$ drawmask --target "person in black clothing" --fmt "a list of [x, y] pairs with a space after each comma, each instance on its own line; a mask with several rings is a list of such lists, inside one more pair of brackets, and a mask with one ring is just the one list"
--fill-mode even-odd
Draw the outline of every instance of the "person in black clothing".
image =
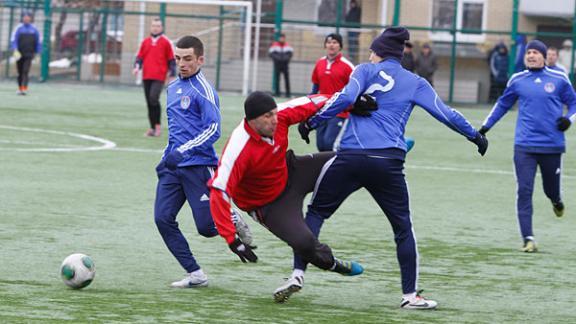
[[29, 73], [32, 62], [36, 53], [41, 53], [41, 46], [39, 33], [36, 27], [31, 23], [32, 19], [32, 15], [28, 12], [24, 12], [22, 16], [22, 23], [17, 26], [12, 36], [11, 43], [11, 50], [14, 51], [15, 56], [20, 58], [17, 61], [18, 83], [19, 89], [17, 94], [22, 95], [26, 95], [28, 89]]
[[275, 82], [274, 86], [275, 96], [280, 96], [280, 74], [284, 75], [285, 86], [286, 92], [286, 97], [291, 97], [289, 74], [289, 63], [292, 57], [293, 53], [293, 48], [286, 42], [286, 38], [285, 34], [281, 34], [278, 40], [273, 43], [269, 49], [269, 55], [272, 59], [274, 63], [274, 68]]
[[[347, 36], [348, 36], [348, 40], [349, 58], [354, 64], [358, 64], [359, 38], [360, 33], [357, 31], [348, 31]], [[350, 8], [345, 17], [345, 22], [354, 25], [359, 25], [361, 18], [361, 9], [358, 5], [357, 0], [350, 0]]]
[[401, 62], [402, 67], [411, 72], [414, 72], [416, 66], [415, 59], [413, 51], [413, 46], [410, 42], [406, 42], [405, 45], [403, 55]]

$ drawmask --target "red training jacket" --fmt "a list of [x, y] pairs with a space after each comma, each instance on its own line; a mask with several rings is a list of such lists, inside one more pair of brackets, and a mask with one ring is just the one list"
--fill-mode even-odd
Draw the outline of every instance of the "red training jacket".
[[[312, 83], [318, 85], [318, 93], [331, 95], [342, 90], [349, 81], [350, 76], [354, 68], [354, 65], [340, 53], [331, 62], [326, 55], [318, 60], [312, 73]], [[337, 116], [343, 118], [348, 118], [349, 114], [348, 110], [338, 114]]]
[[211, 188], [210, 197], [210, 204], [211, 212], [219, 234], [229, 243], [234, 242], [236, 231], [231, 216], [231, 204], [232, 200], [243, 211], [253, 211], [275, 200], [283, 191], [287, 183], [288, 173], [285, 156], [288, 148], [288, 134], [289, 126], [305, 120], [316, 113], [330, 97], [323, 95], [313, 95], [306, 97], [300, 97], [278, 105], [278, 123], [273, 140], [261, 136], [250, 127], [245, 119], [233, 131], [223, 151], [218, 168], [214, 176], [208, 183]]
[[143, 62], [143, 80], [154, 80], [165, 81], [169, 66], [169, 61], [174, 59], [174, 55], [171, 42], [166, 36], [162, 35], [155, 38], [151, 36], [145, 38], [142, 42], [138, 53], [137, 58]]

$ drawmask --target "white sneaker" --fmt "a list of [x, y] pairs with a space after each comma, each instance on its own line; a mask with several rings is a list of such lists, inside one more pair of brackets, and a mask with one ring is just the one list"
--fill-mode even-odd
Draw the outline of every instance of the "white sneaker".
[[203, 287], [208, 286], [208, 277], [203, 273], [194, 273], [196, 272], [187, 274], [185, 278], [179, 281], [173, 282], [170, 287], [177, 288], [192, 288]]
[[252, 247], [254, 247], [253, 242], [253, 236], [250, 228], [246, 222], [241, 216], [239, 212], [235, 209], [233, 209], [233, 221], [238, 235], [240, 239], [243, 243]]
[[419, 295], [423, 291], [418, 291], [414, 297], [412, 298], [402, 298], [401, 304], [400, 307], [406, 309], [422, 309], [420, 310], [435, 309], [437, 306], [437, 302], [432, 300], [425, 299], [425, 298]]
[[297, 292], [301, 290], [303, 286], [303, 281], [304, 281], [303, 277], [299, 276], [293, 276], [284, 281], [286, 282], [274, 291], [274, 301], [277, 303], [283, 303], [287, 301], [292, 294]]

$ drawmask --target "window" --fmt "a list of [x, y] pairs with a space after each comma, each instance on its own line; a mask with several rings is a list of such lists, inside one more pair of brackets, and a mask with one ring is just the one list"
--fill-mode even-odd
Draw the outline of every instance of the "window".
[[[485, 38], [484, 34], [477, 31], [466, 31], [467, 30], [479, 30], [485, 28], [486, 0], [464, 0], [458, 1], [458, 8], [454, 8], [454, 0], [434, 0], [432, 4], [432, 28], [451, 28], [455, 14], [456, 16], [456, 28], [466, 30], [457, 34], [457, 40], [461, 42], [482, 42]], [[447, 31], [431, 32], [431, 39], [439, 41], [451, 41], [452, 35]]]

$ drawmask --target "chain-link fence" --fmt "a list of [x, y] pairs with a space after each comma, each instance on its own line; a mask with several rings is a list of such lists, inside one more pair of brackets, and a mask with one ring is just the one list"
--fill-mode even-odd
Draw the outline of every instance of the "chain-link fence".
[[[502, 70], [505, 79], [523, 68], [523, 50], [526, 42], [537, 37], [549, 46], [557, 48], [559, 66], [563, 66], [570, 77], [574, 79], [575, 4], [574, 0], [545, 2], [537, 0], [295, 0], [251, 0], [254, 16], [261, 4], [261, 25], [251, 27], [251, 43], [250, 87], [262, 90], [272, 90], [274, 81], [272, 63], [268, 55], [268, 47], [282, 32], [295, 51], [289, 69], [293, 95], [307, 93], [311, 90], [310, 76], [316, 60], [326, 54], [323, 45], [325, 36], [335, 31], [344, 37], [344, 54], [355, 64], [367, 62], [371, 40], [387, 26], [404, 24], [411, 32], [412, 54], [417, 67], [430, 67], [432, 60], [438, 63], [430, 79], [441, 96], [448, 101], [476, 103], [493, 101], [502, 85]], [[43, 38], [43, 53], [33, 63], [31, 75], [37, 79], [108, 82], [134, 84], [136, 79], [130, 74], [140, 41], [147, 36], [150, 23], [155, 16], [165, 21], [165, 33], [172, 41], [185, 34], [199, 35], [206, 47], [204, 72], [220, 90], [240, 91], [246, 82], [242, 76], [247, 67], [243, 64], [246, 32], [244, 20], [247, 9], [236, 6], [144, 1], [64, 0], [5, 0], [0, 3], [0, 78], [14, 78], [15, 66], [10, 49], [10, 35], [19, 23], [24, 9], [33, 12], [34, 22]], [[434, 60], [422, 53], [430, 46]], [[258, 27], [259, 39], [254, 38]]]

